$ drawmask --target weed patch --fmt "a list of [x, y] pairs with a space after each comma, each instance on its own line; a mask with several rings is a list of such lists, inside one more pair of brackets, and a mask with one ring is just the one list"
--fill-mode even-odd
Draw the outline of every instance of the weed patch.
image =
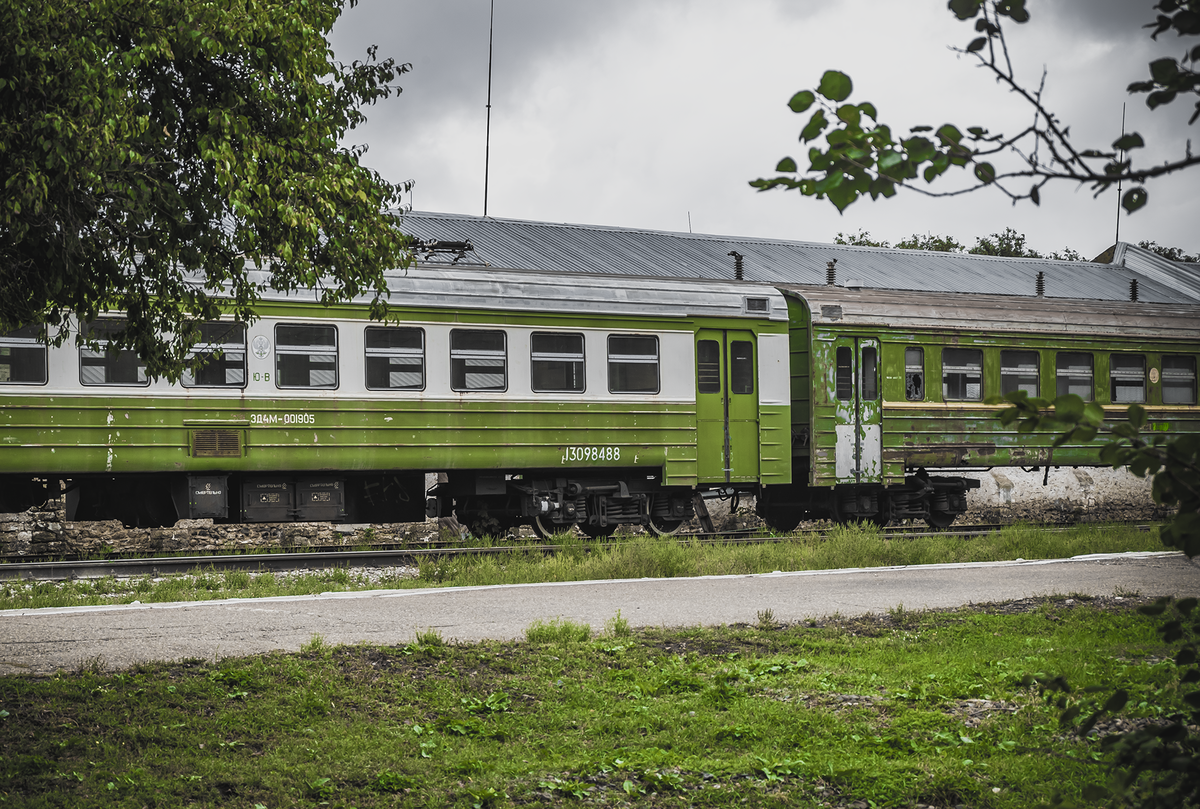
[[331, 646], [315, 638], [301, 654], [143, 665], [114, 674], [94, 665], [51, 678], [0, 677], [0, 796], [16, 806], [340, 805], [366, 807], [409, 805], [505, 806], [651, 803], [656, 806], [927, 805], [1006, 809], [1034, 805], [1091, 774], [1100, 742], [1063, 733], [1056, 708], [1021, 681], [1040, 672], [1063, 672], [1075, 683], [1114, 682], [1130, 691], [1135, 721], [1156, 721], [1155, 711], [1170, 710], [1168, 666], [1153, 620], [1128, 609], [1138, 598], [1070, 599], [1024, 601], [949, 612], [896, 611], [876, 618], [730, 627], [608, 631], [596, 637], [562, 621], [543, 638], [521, 642], [447, 643], [427, 632], [403, 647]]
[[[370, 589], [492, 585], [543, 582], [752, 574], [769, 572], [1024, 559], [1064, 558], [1082, 554], [1163, 550], [1156, 530], [1140, 531], [1134, 526], [1079, 526], [1063, 532], [1018, 525], [969, 540], [941, 535], [919, 537], [885, 536], [873, 525], [838, 526], [827, 535], [797, 534], [778, 542], [756, 545], [675, 541], [640, 534], [604, 546], [567, 535], [556, 537], [560, 550], [553, 555], [533, 550], [501, 556], [427, 558], [415, 578], [402, 568], [380, 576], [342, 568], [293, 574], [218, 572], [210, 569], [159, 578], [81, 580], [57, 583], [12, 581], [0, 582], [0, 609], [142, 603], [300, 595]], [[770, 605], [765, 605], [759, 616], [774, 620]]]

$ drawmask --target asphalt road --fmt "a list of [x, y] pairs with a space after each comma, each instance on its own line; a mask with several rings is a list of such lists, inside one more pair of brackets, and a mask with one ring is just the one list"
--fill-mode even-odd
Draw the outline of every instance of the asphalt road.
[[100, 661], [111, 671], [143, 661], [194, 658], [213, 659], [282, 650], [295, 651], [318, 632], [327, 643], [401, 644], [412, 640], [417, 631], [434, 628], [447, 640], [513, 639], [521, 637], [532, 621], [562, 618], [587, 623], [598, 630], [618, 612], [634, 626], [690, 626], [756, 622], [759, 611], [770, 609], [777, 621], [794, 621], [840, 613], [845, 616], [885, 612], [902, 604], [906, 609], [946, 608], [1048, 595], [1200, 595], [1200, 567], [1176, 552], [1085, 556], [1072, 559], [778, 573], [742, 576], [604, 581], [467, 588], [375, 591], [261, 599], [0, 611], [0, 674], [48, 674]]

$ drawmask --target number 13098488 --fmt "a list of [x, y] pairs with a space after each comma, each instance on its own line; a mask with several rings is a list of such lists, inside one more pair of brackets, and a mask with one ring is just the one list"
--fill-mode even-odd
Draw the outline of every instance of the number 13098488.
[[565, 448], [561, 463], [582, 462], [619, 461], [621, 456], [620, 448], [616, 446], [570, 446]]

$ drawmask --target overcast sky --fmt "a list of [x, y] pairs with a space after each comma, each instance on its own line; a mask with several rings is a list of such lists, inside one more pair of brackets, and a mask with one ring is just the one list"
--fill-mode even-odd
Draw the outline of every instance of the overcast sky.
[[[1113, 188], [1093, 201], [1091, 190], [1060, 183], [1044, 188], [1040, 209], [1027, 202], [1014, 206], [992, 190], [940, 201], [902, 190], [890, 201], [857, 201], [840, 216], [829, 202], [780, 191], [757, 193], [746, 182], [770, 175], [780, 157], [806, 155], [796, 137], [806, 120], [785, 107], [794, 91], [815, 87], [825, 69], [843, 70], [855, 81], [851, 102], [871, 101], [897, 134], [916, 124], [982, 125], [993, 131], [1017, 131], [1031, 121], [1029, 109], [948, 46], [963, 46], [975, 36], [973, 24], [957, 22], [942, 0], [738, 0], [495, 0], [489, 216], [688, 232], [706, 233], [829, 242], [840, 232], [866, 231], [893, 242], [915, 233], [950, 235], [964, 243], [1010, 226], [1027, 235], [1031, 246], [1046, 253], [1068, 246], [1090, 258], [1114, 242], [1117, 199]], [[404, 92], [367, 110], [370, 121], [349, 139], [370, 147], [364, 161], [391, 181], [414, 180], [414, 209], [478, 215], [483, 214], [489, 0], [362, 0], [338, 21], [331, 37], [336, 57], [349, 63], [377, 43], [380, 54], [414, 66], [400, 81]], [[1029, 0], [1032, 22], [1007, 27], [1017, 77], [1034, 86], [1047, 68], [1046, 99], [1083, 147], [1106, 148], [1120, 134], [1121, 104], [1128, 101], [1126, 130], [1142, 133], [1153, 162], [1180, 156], [1200, 126], [1185, 123], [1193, 105], [1187, 98], [1153, 112], [1123, 88], [1146, 75], [1150, 59], [1182, 53], [1184, 44], [1168, 33], [1155, 44], [1141, 25], [1154, 19], [1153, 0]], [[1122, 241], [1150, 240], [1200, 253], [1200, 168], [1151, 182], [1149, 207], [1120, 221]], [[965, 179], [947, 175], [934, 188]]]

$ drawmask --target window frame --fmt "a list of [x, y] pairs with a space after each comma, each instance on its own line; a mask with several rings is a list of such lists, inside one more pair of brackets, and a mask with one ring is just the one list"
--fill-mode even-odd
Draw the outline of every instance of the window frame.
[[[0, 385], [44, 386], [48, 384], [48, 344], [46, 338], [46, 331], [44, 325], [28, 325], [0, 335], [0, 351], [6, 350], [10, 352], [14, 350], [26, 351], [40, 347], [41, 366], [41, 381], [0, 380]], [[21, 335], [21, 332], [38, 333], [38, 337]], [[12, 362], [0, 364], [8, 364], [10, 368], [10, 378]], [[14, 357], [12, 353], [3, 356]]]
[[[751, 395], [755, 394], [756, 378], [755, 346], [753, 340], [729, 340], [729, 395]], [[738, 359], [734, 346], [745, 345], [749, 347], [749, 357]], [[743, 378], [748, 372], [748, 379]]]
[[[985, 397], [984, 369], [984, 353], [981, 348], [955, 346], [942, 348], [942, 393], [943, 401], [966, 402], [972, 402], [983, 401]], [[966, 364], [947, 364], [947, 354], [953, 352], [974, 353], [978, 358], [977, 366]], [[949, 374], [962, 375], [963, 396], [950, 396], [948, 392], [949, 388], [948, 378]], [[972, 367], [976, 369], [979, 395], [975, 397], [968, 396], [967, 391], [971, 383], [969, 380]], [[965, 370], [947, 371], [948, 368]]]
[[210, 349], [207, 353], [212, 354], [220, 352], [223, 360], [226, 353], [226, 348], [240, 346], [242, 357], [241, 365], [242, 379], [241, 384], [219, 384], [195, 382], [194, 378], [190, 384], [187, 380], [192, 371], [189, 367], [180, 377], [180, 386], [189, 389], [195, 388], [224, 389], [245, 389], [249, 381], [248, 358], [249, 347], [247, 323], [237, 321], [206, 321], [200, 324], [202, 331], [205, 326], [228, 326], [234, 329], [240, 328], [241, 334], [241, 343], [228, 343], [198, 342], [189, 349], [187, 356], [188, 361], [199, 353], [198, 349]]
[[[482, 328], [456, 328], [450, 330], [449, 337], [450, 377], [451, 390], [460, 393], [502, 393], [507, 391], [509, 386], [508, 335], [506, 329]], [[467, 361], [493, 358], [499, 355], [503, 370], [502, 371], [503, 382], [501, 387], [484, 387], [474, 388], [465, 386], [467, 374], [465, 370]], [[500, 334], [502, 347], [499, 351], [492, 349], [480, 349], [454, 348], [456, 334]], [[457, 361], [462, 361], [464, 386], [455, 386]]]
[[[1144, 353], [1122, 352], [1112, 352], [1109, 356], [1109, 401], [1113, 404], [1123, 405], [1147, 403], [1148, 397], [1147, 357]], [[1140, 391], [1140, 398], [1134, 399], [1117, 399], [1117, 380], [1131, 381], [1136, 380], [1140, 382], [1140, 386], [1131, 386], [1127, 385], [1123, 387], [1137, 387]], [[1118, 374], [1115, 362], [1119, 359], [1123, 361], [1129, 359], [1140, 360], [1140, 378], [1131, 372], [1135, 370], [1132, 366], [1125, 366], [1120, 370], [1125, 373]]]
[[[632, 334], [610, 334], [606, 338], [606, 364], [608, 392], [617, 395], [655, 395], [661, 392], [662, 385], [661, 362], [661, 343], [658, 335], [638, 333]], [[655, 388], [653, 390], [645, 389], [630, 390], [614, 387], [614, 372], [627, 365], [654, 365]], [[654, 342], [654, 354], [622, 354], [613, 352], [613, 340], [648, 339]], [[653, 356], [652, 360], [638, 359]]]
[[[111, 351], [107, 349], [110, 341], [106, 338], [95, 339], [99, 350], [94, 352], [86, 345], [81, 345], [78, 352], [79, 364], [79, 381], [82, 386], [93, 387], [149, 387], [150, 378], [146, 371], [146, 363], [134, 349], [124, 348]], [[84, 379], [84, 367], [103, 367], [107, 378], [109, 369], [117, 364], [123, 358], [127, 359], [131, 354], [137, 362], [135, 369], [136, 374], [144, 378], [140, 381], [128, 382], [113, 381], [89, 382]], [[85, 340], [92, 340], [92, 331], [102, 324], [116, 326], [112, 330], [102, 327], [99, 331], [121, 331], [126, 321], [122, 318], [98, 318], [85, 324], [83, 331]], [[86, 363], [85, 360], [105, 359], [104, 363]], [[91, 353], [94, 356], [84, 356]]]
[[[923, 346], [906, 346], [904, 350], [905, 395], [906, 401], [918, 402], [927, 400], [928, 387], [927, 382], [928, 376], [925, 366], [925, 354]], [[914, 396], [911, 383], [915, 368], [920, 377], [918, 395]], [[909, 363], [909, 352], [917, 352], [919, 358], [916, 366]]]
[[[365, 389], [375, 391], [424, 391], [428, 382], [427, 363], [427, 342], [424, 328], [415, 326], [366, 326], [363, 331], [363, 383]], [[418, 357], [420, 368], [420, 384], [415, 386], [389, 386], [383, 387], [371, 385], [371, 358], [392, 360], [399, 357]], [[388, 331], [416, 332], [421, 340], [419, 349], [389, 347], [371, 347], [367, 336], [373, 332], [385, 332]], [[384, 371], [390, 378], [390, 371]]]
[[[1088, 372], [1089, 395], [1081, 398], [1085, 401], [1095, 401], [1095, 359], [1094, 352], [1086, 351], [1056, 351], [1055, 360], [1055, 397], [1071, 393], [1070, 375], [1063, 377], [1063, 357], [1088, 357]], [[1073, 366], [1067, 366], [1068, 371]], [[1063, 383], [1066, 382], [1065, 389]]]
[[[587, 385], [586, 364], [586, 336], [581, 332], [534, 331], [530, 333], [530, 389], [536, 393], [562, 393], [581, 394], [586, 392]], [[535, 370], [538, 363], [575, 363], [578, 363], [578, 377], [580, 381], [580, 388], [549, 388], [537, 386], [537, 374]], [[534, 349], [534, 342], [537, 337], [570, 337], [579, 339], [579, 354], [573, 354], [550, 352], [539, 352]]]
[[[1040, 396], [1040, 354], [1037, 350], [1019, 349], [1001, 349], [1000, 354], [1000, 376], [1001, 388], [1000, 392], [1002, 396], [1006, 395], [1017, 390], [1025, 390], [1021, 385], [1020, 379], [1028, 376], [1028, 372], [1023, 370], [1028, 366], [1012, 366], [1006, 365], [1006, 359], [1018, 355], [1033, 355], [1033, 368], [1032, 375], [1034, 388], [1033, 392], [1025, 391], [1029, 395], [1035, 397]], [[1006, 378], [1012, 378], [1017, 377], [1017, 384], [1010, 391], [1006, 385]]]
[[[278, 390], [337, 390], [340, 385], [340, 336], [336, 323], [321, 323], [276, 323], [273, 332], [275, 340], [274, 351], [274, 359], [275, 385]], [[292, 356], [301, 354], [300, 348], [321, 349], [331, 349], [321, 354], [332, 353], [333, 359], [333, 383], [326, 385], [302, 385], [284, 384], [280, 364], [281, 356]], [[306, 346], [280, 341], [280, 330], [289, 328], [304, 329], [330, 329], [333, 334], [333, 346], [313, 344]], [[309, 368], [310, 378], [312, 370]]]
[[[1163, 354], [1161, 358], [1160, 382], [1161, 386], [1162, 401], [1163, 405], [1197, 405], [1198, 384], [1197, 375], [1197, 359], [1195, 355], [1179, 354]], [[1190, 362], [1190, 398], [1184, 401], [1168, 401], [1167, 396], [1168, 387], [1167, 380], [1177, 374], [1167, 372], [1181, 370], [1188, 373], [1189, 369], [1166, 368], [1168, 359], [1183, 360]]]

